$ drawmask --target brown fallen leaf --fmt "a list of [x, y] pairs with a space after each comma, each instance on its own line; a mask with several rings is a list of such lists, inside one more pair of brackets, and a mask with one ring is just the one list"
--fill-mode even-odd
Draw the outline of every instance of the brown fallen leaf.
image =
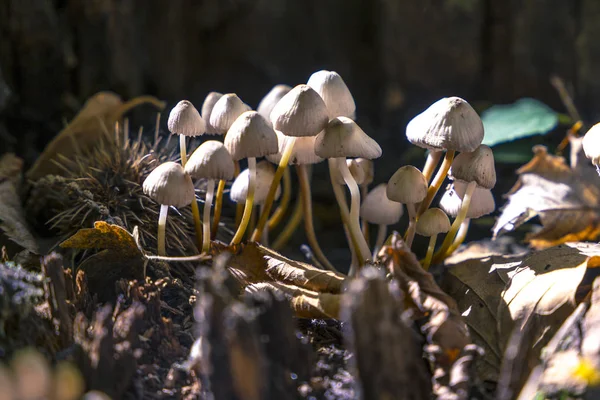
[[497, 380], [502, 356], [506, 350], [508, 340], [513, 330], [526, 322], [533, 325], [528, 328], [534, 337], [526, 358], [529, 363], [529, 369], [536, 365], [541, 351], [564, 321], [586, 294], [581, 290], [586, 281], [598, 275], [599, 271], [592, 256], [600, 254], [600, 246], [586, 243], [575, 243], [558, 246], [524, 255], [506, 257], [498, 255], [461, 261], [455, 264], [447, 264], [448, 270], [443, 279], [442, 288], [457, 300], [460, 311], [465, 318], [475, 343], [483, 347], [486, 352], [478, 368], [480, 378], [493, 381]]
[[135, 237], [123, 228], [117, 225], [109, 224], [103, 221], [96, 221], [93, 228], [87, 228], [81, 229], [74, 235], [59, 244], [63, 248], [88, 249], [97, 249], [112, 250], [114, 253], [126, 258], [133, 257], [142, 257], [142, 254], [136, 242]]
[[39, 254], [38, 245], [34, 237], [29, 229], [18, 192], [18, 185], [20, 180], [23, 163], [23, 161], [12, 153], [6, 153], [0, 159], [0, 228], [6, 237], [16, 244], [32, 253]]
[[508, 200], [493, 229], [494, 237], [513, 230], [536, 216], [540, 218], [542, 229], [527, 235], [526, 239], [536, 248], [545, 248], [568, 242], [575, 242], [596, 239], [600, 234], [600, 178], [585, 164], [588, 161], [579, 157], [580, 150], [572, 158], [573, 165], [569, 166], [563, 157], [549, 155], [545, 146], [534, 146], [534, 159], [516, 171], [520, 178], [508, 194]]
[[62, 171], [55, 162], [61, 154], [66, 157], [76, 153], [84, 153], [103, 140], [114, 140], [106, 136], [106, 127], [111, 127], [122, 118], [125, 113], [137, 106], [144, 103], [150, 103], [162, 110], [166, 104], [151, 96], [141, 96], [124, 103], [119, 96], [111, 92], [99, 92], [87, 100], [80, 112], [73, 119], [46, 147], [41, 155], [27, 173], [27, 178], [34, 181], [46, 175], [62, 175]]

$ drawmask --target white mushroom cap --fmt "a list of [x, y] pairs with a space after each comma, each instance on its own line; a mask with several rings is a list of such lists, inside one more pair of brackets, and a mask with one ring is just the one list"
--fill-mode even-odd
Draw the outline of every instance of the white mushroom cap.
[[298, 85], [280, 99], [273, 109], [270, 116], [274, 129], [279, 131], [288, 136], [300, 137], [309, 136], [315, 136], [325, 128], [329, 120], [327, 107], [320, 95], [307, 85]]
[[[374, 179], [374, 163], [372, 160], [364, 158], [356, 158], [352, 160], [352, 165], [356, 168], [360, 168], [363, 172], [365, 177], [362, 183], [364, 185], [368, 185], [372, 183]], [[351, 171], [352, 173], [352, 168], [349, 167]]]
[[587, 158], [591, 160], [592, 162], [596, 166], [600, 164], [600, 122], [591, 127], [585, 135], [583, 139], [583, 149]]
[[390, 200], [405, 204], [409, 204], [421, 202], [427, 196], [428, 185], [425, 178], [419, 169], [411, 165], [400, 167], [389, 180], [387, 188], [387, 195]]
[[331, 120], [324, 131], [318, 134], [315, 144], [315, 151], [317, 155], [323, 158], [356, 157], [371, 159], [379, 158], [383, 152], [377, 142], [367, 135], [354, 121], [349, 118], [341, 116]]
[[[474, 190], [466, 217], [474, 219], [492, 213], [495, 209], [495, 202], [491, 190], [477, 186]], [[463, 198], [468, 184], [467, 182], [457, 180], [448, 188], [440, 200], [439, 207], [449, 215], [455, 217], [458, 213], [461, 207]]]
[[214, 107], [217, 102], [223, 95], [222, 93], [212, 91], [208, 94], [205, 99], [202, 106], [201, 111], [201, 115], [204, 120], [206, 124], [206, 134], [218, 134], [217, 130], [210, 123], [210, 116]]
[[255, 111], [247, 111], [240, 115], [231, 126], [226, 135], [224, 140], [224, 144], [234, 160], [238, 160], [250, 157], [261, 157], [278, 152], [278, 139], [276, 133], [267, 122], [264, 117]]
[[484, 135], [483, 124], [479, 116], [469, 103], [458, 97], [450, 97], [440, 99], [410, 121], [406, 129], [406, 136], [409, 141], [417, 146], [433, 150], [474, 151], [482, 142]]
[[496, 181], [496, 176], [493, 153], [491, 148], [485, 145], [480, 145], [474, 152], [462, 152], [453, 161], [449, 174], [453, 179], [469, 182], [476, 181], [478, 186], [489, 189], [494, 188]]
[[263, 98], [258, 105], [257, 112], [263, 116], [272, 127], [270, 116], [273, 109], [280, 99], [288, 93], [292, 89], [290, 86], [283, 84], [278, 84], [271, 89]]
[[[306, 164], [315, 164], [323, 161], [324, 159], [316, 155], [314, 148], [315, 144], [316, 136], [308, 136], [304, 137], [297, 137], [288, 163], [289, 165]], [[274, 154], [266, 156], [267, 160], [275, 164], [279, 164], [284, 150], [291, 137], [285, 135], [279, 131], [275, 131], [278, 139], [278, 152]]]
[[329, 118], [332, 119], [339, 116], [342, 116], [354, 119], [356, 106], [352, 95], [350, 91], [340, 75], [334, 71], [321, 70], [312, 74], [307, 83], [311, 87], [323, 98], [329, 112]]
[[416, 233], [422, 236], [430, 237], [442, 233], [446, 233], [450, 230], [451, 226], [448, 216], [440, 208], [429, 208], [422, 214], [417, 222], [416, 229]]
[[230, 154], [221, 141], [209, 140], [201, 144], [192, 154], [185, 166], [185, 172], [195, 179], [202, 178], [224, 180], [229, 180], [233, 178], [234, 174], [234, 163]]
[[168, 128], [171, 133], [187, 136], [198, 136], [204, 134], [206, 130], [206, 126], [205, 122], [191, 102], [187, 100], [181, 100], [171, 111], [168, 120]]
[[391, 225], [397, 223], [403, 214], [403, 207], [401, 203], [394, 202], [389, 200], [386, 195], [387, 185], [385, 183], [375, 186], [365, 197], [360, 208], [360, 216], [370, 223], [381, 225]]
[[243, 113], [252, 109], [246, 104], [234, 93], [230, 93], [228, 94], [224, 94], [214, 105], [210, 114], [210, 124], [218, 134], [225, 134], [237, 118]]
[[189, 205], [194, 200], [195, 196], [193, 183], [191, 177], [187, 174], [179, 163], [171, 162], [165, 162], [153, 170], [143, 182], [143, 192], [160, 204], [177, 207], [183, 207]]
[[[254, 204], [259, 205], [265, 202], [275, 171], [272, 165], [265, 161], [262, 161], [256, 164], [256, 183], [254, 199]], [[230, 199], [236, 203], [245, 202], [248, 190], [249, 180], [249, 170], [245, 169], [237, 176], [232, 185], [230, 191]], [[275, 194], [275, 199], [278, 199], [281, 193], [281, 189], [279, 185]]]

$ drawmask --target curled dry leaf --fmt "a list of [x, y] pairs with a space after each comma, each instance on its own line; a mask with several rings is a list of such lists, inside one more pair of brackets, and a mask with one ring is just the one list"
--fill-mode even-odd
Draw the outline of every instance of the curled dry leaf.
[[563, 157], [549, 155], [545, 146], [535, 146], [533, 159], [517, 171], [519, 179], [508, 195], [508, 201], [504, 208], [493, 229], [494, 237], [511, 231], [538, 215], [542, 224], [542, 230], [528, 235], [526, 239], [536, 248], [545, 248], [568, 242], [574, 242], [594, 239], [600, 235], [600, 177], [589, 173], [590, 168], [586, 168], [579, 155], [580, 151], [575, 151], [576, 157], [572, 156], [572, 166], [567, 165]]
[[60, 155], [68, 157], [77, 152], [85, 152], [103, 140], [114, 140], [106, 136], [106, 127], [110, 127], [120, 120], [126, 112], [143, 103], [150, 103], [162, 110], [166, 104], [151, 96], [141, 96], [124, 103], [119, 96], [111, 92], [99, 92], [88, 99], [81, 110], [75, 117], [46, 147], [44, 151], [27, 173], [27, 177], [31, 180], [36, 180], [47, 175], [61, 175], [61, 170], [53, 161]]
[[32, 253], [39, 254], [38, 244], [29, 229], [18, 192], [23, 162], [20, 158], [11, 153], [6, 153], [0, 159], [0, 228], [6, 237], [16, 244]]
[[479, 259], [469, 259], [450, 265], [442, 284], [443, 289], [457, 300], [460, 311], [465, 318], [470, 329], [474, 342], [486, 350], [478, 369], [481, 378], [496, 381], [498, 377], [501, 359], [512, 331], [526, 323], [533, 324], [529, 328], [533, 337], [533, 346], [529, 348], [526, 359], [531, 367], [536, 364], [541, 351], [564, 321], [589, 291], [589, 281], [598, 274], [596, 258], [591, 256], [600, 255], [600, 245], [578, 243], [558, 246], [525, 255], [513, 256], [505, 256], [495, 255]]

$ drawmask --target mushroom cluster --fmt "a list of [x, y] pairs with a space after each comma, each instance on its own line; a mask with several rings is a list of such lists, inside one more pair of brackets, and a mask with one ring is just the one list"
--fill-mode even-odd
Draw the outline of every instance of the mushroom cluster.
[[[427, 150], [428, 154], [422, 171], [411, 165], [402, 166], [386, 181], [368, 190], [374, 179], [373, 161], [382, 155], [382, 148], [355, 122], [356, 104], [350, 91], [339, 73], [323, 70], [312, 74], [306, 83], [295, 86], [277, 85], [263, 97], [255, 112], [235, 94], [208, 93], [200, 112], [187, 100], [180, 101], [169, 114], [168, 127], [171, 133], [180, 135], [181, 163], [168, 162], [157, 167], [144, 182], [143, 190], [160, 204], [158, 254], [166, 254], [164, 239], [165, 221], [169, 207], [191, 206], [195, 222], [198, 246], [202, 253], [209, 253], [219, 225], [224, 190], [227, 182], [233, 180], [230, 198], [241, 207], [231, 246], [239, 245], [244, 237], [267, 245], [272, 231], [283, 218], [292, 193], [289, 165], [294, 165], [299, 185], [296, 208], [282, 232], [291, 233], [302, 219], [307, 240], [318, 263], [325, 268], [336, 269], [320, 246], [313, 223], [310, 166], [327, 159], [331, 183], [352, 257], [351, 275], [376, 257], [387, 236], [387, 227], [399, 222], [406, 208], [408, 223], [404, 238], [410, 247], [416, 234], [430, 238], [423, 264], [424, 269], [450, 255], [464, 240], [470, 220], [494, 212], [495, 206], [491, 192], [496, 180], [492, 149], [482, 144], [484, 133], [483, 122], [469, 103], [458, 97], [442, 98], [411, 120], [406, 128], [406, 137], [413, 144]], [[187, 158], [186, 136], [203, 135], [223, 135], [223, 141], [207, 140]], [[201, 222], [192, 179], [205, 181], [204, 215]], [[451, 182], [440, 199], [439, 208], [430, 206], [447, 177]], [[376, 224], [378, 229], [374, 246], [369, 245], [369, 224]], [[435, 253], [438, 234], [445, 234], [443, 242]], [[283, 196], [276, 210], [271, 209], [282, 191]], [[211, 210], [214, 198], [214, 217], [211, 225]], [[248, 164], [240, 173], [240, 163]]]

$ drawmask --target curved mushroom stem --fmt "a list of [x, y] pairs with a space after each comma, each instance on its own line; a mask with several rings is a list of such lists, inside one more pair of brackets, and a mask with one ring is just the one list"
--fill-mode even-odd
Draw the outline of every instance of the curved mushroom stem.
[[304, 214], [305, 230], [308, 241], [311, 248], [319, 262], [328, 269], [337, 272], [336, 268], [331, 263], [327, 258], [321, 249], [314, 230], [312, 206], [311, 190], [306, 165], [299, 164], [301, 165], [296, 165], [296, 169], [300, 186], [300, 193], [302, 201]]
[[[261, 239], [261, 244], [268, 247], [269, 245], [269, 230], [267, 229], [266, 228], [263, 232]], [[264, 204], [262, 204], [259, 206], [258, 215], [261, 215], [264, 210]]]
[[444, 160], [440, 168], [434, 178], [428, 190], [427, 194], [425, 198], [421, 203], [416, 215], [417, 220], [429, 207], [433, 199], [437, 193], [442, 184], [445, 179], [450, 168], [455, 154], [455, 150], [448, 150], [445, 155]]
[[473, 193], [476, 187], [476, 182], [472, 181], [474, 182], [469, 182], [462, 200], [461, 207], [450, 229], [446, 235], [441, 247], [438, 251], [438, 253], [442, 259], [454, 241], [456, 235], [458, 230], [461, 226], [467, 215]]
[[374, 245], [372, 256], [374, 260], [376, 256], [383, 245], [384, 242], [386, 238], [387, 232], [387, 225], [383, 224], [379, 224], [378, 227], [378, 231], [375, 246]]
[[157, 252], [161, 256], [166, 256], [166, 246], [165, 241], [166, 223], [168, 214], [169, 206], [167, 205], [161, 205], [160, 210], [158, 222]]
[[210, 249], [211, 236], [210, 233], [210, 212], [213, 199], [215, 182], [212, 178], [207, 181], [207, 191], [205, 197], [204, 211], [203, 218], [203, 238], [202, 253], [208, 253]]
[[336, 159], [339, 169], [342, 174], [344, 180], [349, 189], [351, 197], [351, 203], [348, 223], [348, 227], [355, 239], [358, 245], [357, 252], [360, 266], [364, 265], [365, 261], [369, 259], [371, 254], [370, 250], [360, 228], [359, 221], [360, 199], [360, 194], [358, 186], [354, 178], [348, 168], [345, 158], [341, 157]]
[[426, 256], [423, 262], [422, 266], [425, 271], [427, 271], [430, 267], [437, 238], [437, 235], [435, 235], [430, 237], [429, 243]]
[[436, 263], [439, 263], [443, 261], [448, 257], [455, 252], [458, 247], [463, 243], [466, 237], [470, 224], [471, 218], [465, 218], [461, 225], [455, 238], [454, 239], [452, 244], [445, 253], [446, 254], [442, 254], [438, 251], [433, 257], [433, 261]]
[[223, 202], [222, 200], [224, 189], [226, 184], [226, 180], [219, 180], [216, 194], [213, 221], [211, 232], [211, 239], [215, 239], [217, 234], [221, 216], [222, 210], [222, 206]]
[[[291, 179], [291, 173], [289, 168], [285, 168], [283, 176], [283, 192], [281, 200], [278, 206], [273, 213], [268, 221], [267, 227], [269, 231], [273, 230], [281, 221], [287, 210], [291, 197], [292, 188]], [[262, 215], [262, 209], [261, 212]]]
[[252, 234], [251, 241], [257, 241], [261, 236], [269, 217], [269, 214], [271, 210], [276, 192], [278, 186], [282, 177], [283, 173], [287, 167], [296, 141], [296, 137], [289, 137], [282, 153], [282, 157], [270, 186], [264, 205], [264, 209], [261, 215], [256, 228]]
[[249, 222], [253, 209], [253, 205], [256, 182], [256, 157], [249, 157], [248, 159], [249, 181], [248, 190], [246, 198], [244, 210], [241, 222], [230, 244], [231, 246], [236, 245], [240, 243], [242, 239]]
[[406, 245], [410, 248], [414, 239], [415, 234], [416, 230], [416, 208], [414, 203], [410, 203], [406, 205], [409, 217], [409, 225], [405, 234], [405, 241]]
[[[361, 218], [361, 230], [366, 242], [367, 242], [367, 245], [370, 245], [369, 230], [369, 223], [363, 218]], [[368, 185], [364, 184], [363, 183], [360, 187], [361, 198], [365, 198], [368, 192]]]
[[198, 249], [201, 249], [203, 245], [203, 236], [202, 229], [203, 229], [201, 220], [200, 219], [200, 213], [196, 198], [195, 195], [191, 204], [192, 216], [193, 216], [197, 245]]
[[300, 223], [303, 217], [303, 211], [302, 202], [299, 196], [295, 204], [294, 209], [291, 216], [287, 221], [286, 225], [277, 238], [273, 244], [272, 248], [275, 250], [279, 250], [285, 246], [293, 234]]
[[337, 183], [334, 178], [337, 172], [336, 159], [328, 159], [328, 163], [330, 179], [334, 194], [339, 207], [342, 221], [345, 229], [349, 247], [353, 255], [353, 260], [359, 247], [357, 239], [349, 228], [350, 213], [346, 202], [346, 198], [342, 186]]
[[423, 169], [423, 174], [428, 184], [429, 183], [437, 166], [442, 155], [442, 151], [438, 151], [430, 150], [427, 157], [426, 162]]
[[356, 246], [352, 240], [352, 238], [348, 228], [346, 224], [343, 224], [344, 231], [346, 239], [349, 244], [351, 255], [351, 262], [348, 274], [349, 277], [355, 277], [357, 273], [359, 265], [357, 256], [356, 251]]
[[[253, 206], [252, 214], [251, 214], [249, 223], [247, 228], [246, 229], [246, 236], [249, 240], [252, 233], [256, 226], [256, 222], [257, 216], [260, 212], [259, 208], [263, 207]], [[264, 244], [263, 240], [265, 236], [263, 230], [263, 234], [261, 235], [260, 242], [262, 244]]]
[[180, 143], [180, 148], [181, 164], [183, 168], [187, 162], [186, 143], [186, 136], [184, 135], [179, 135]]

